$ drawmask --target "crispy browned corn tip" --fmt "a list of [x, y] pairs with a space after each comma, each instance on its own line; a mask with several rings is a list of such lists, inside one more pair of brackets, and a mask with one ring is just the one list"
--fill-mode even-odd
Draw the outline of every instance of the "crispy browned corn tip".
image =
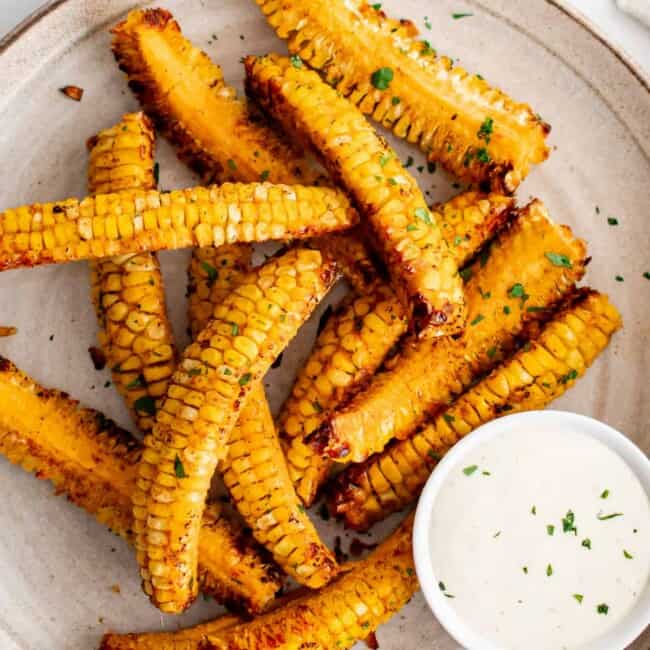
[[413, 517], [409, 516], [404, 523], [367, 558], [352, 565], [352, 569], [320, 591], [300, 598], [251, 622], [230, 627], [215, 635], [210, 635], [201, 648], [205, 650], [265, 650], [273, 648], [327, 650], [351, 648], [356, 641], [365, 639], [405, 605], [418, 588], [412, 557], [412, 533]]
[[190, 188], [169, 192], [147, 191], [127, 191], [48, 203], [24, 206], [0, 212], [0, 270], [49, 263], [56, 263], [146, 251], [247, 242], [255, 242], [311, 237], [348, 228], [355, 223], [357, 216], [346, 197], [337, 189], [252, 183]]
[[194, 338], [206, 326], [214, 311], [215, 306], [221, 302], [237, 283], [241, 281], [249, 270], [252, 251], [250, 246], [246, 244], [236, 244], [217, 247], [206, 247], [193, 249], [188, 274], [188, 320], [191, 334]]
[[439, 56], [427, 41], [416, 40], [417, 30], [410, 21], [389, 19], [383, 12], [359, 0], [256, 0], [277, 34], [288, 41], [289, 51], [320, 71], [325, 79], [341, 94], [398, 136], [417, 144], [430, 160], [439, 162], [451, 173], [464, 181], [488, 184], [493, 190], [513, 192], [527, 174], [531, 165], [545, 161], [549, 152], [545, 139], [551, 128], [526, 104], [518, 103], [477, 75], [470, 74], [444, 56]]
[[17, 332], [18, 331], [16, 327], [12, 326], [0, 326], [0, 338], [14, 336]]
[[417, 498], [430, 473], [444, 453], [461, 438], [479, 426], [495, 418], [514, 412], [544, 408], [552, 401], [563, 394], [581, 376], [607, 346], [613, 333], [622, 326], [620, 315], [605, 295], [589, 290], [581, 290], [543, 327], [537, 338], [529, 342], [512, 357], [506, 360], [489, 375], [467, 391], [444, 411], [429, 422], [411, 438], [393, 443], [380, 454], [359, 465], [349, 467], [336, 479], [334, 488], [329, 496], [332, 511], [343, 518], [348, 526], [365, 531], [375, 522], [407, 506]]
[[[329, 250], [338, 260], [345, 259], [343, 268], [348, 268], [347, 278], [359, 276], [359, 290], [365, 287], [366, 292], [346, 300], [330, 318], [317, 340], [313, 351], [297, 378], [291, 395], [284, 404], [279, 421], [290, 473], [300, 497], [307, 506], [313, 504], [319, 487], [327, 476], [332, 463], [305, 444], [304, 438], [317, 429], [334, 409], [339, 407], [372, 376], [406, 330], [407, 320], [402, 305], [390, 287], [382, 282], [369, 257], [362, 254], [362, 240], [344, 235], [321, 238], [324, 250]], [[514, 205], [513, 199], [496, 194], [483, 195], [473, 191], [458, 195], [443, 205], [434, 207], [443, 235], [460, 268], [491, 238], [510, 216]]]
[[136, 490], [133, 496], [137, 555], [145, 590], [160, 609], [167, 612], [180, 612], [196, 597], [196, 573], [199, 525], [207, 490], [218, 461], [225, 456], [227, 438], [251, 389], [261, 378], [336, 280], [337, 274], [333, 263], [315, 250], [295, 248], [252, 271], [216, 308], [208, 325], [185, 351], [179, 367], [173, 376], [152, 432], [146, 437]]
[[[58, 492], [94, 516], [113, 531], [130, 542], [134, 541], [131, 497], [135, 488], [138, 464], [142, 454], [142, 446], [140, 442], [97, 411], [80, 408], [77, 401], [58, 391], [44, 388], [19, 370], [8, 360], [0, 358], [0, 451], [6, 458], [42, 479], [50, 480]], [[253, 613], [259, 613], [271, 603], [281, 584], [276, 567], [267, 561], [242, 530], [235, 527], [222, 515], [218, 504], [210, 504], [205, 510], [201, 526], [199, 556], [199, 583], [202, 591], [233, 607]]]
[[120, 67], [128, 76], [129, 85], [158, 128], [178, 149], [179, 157], [201, 175], [204, 182], [249, 181], [263, 180], [278, 183], [311, 185], [319, 179], [320, 174], [309, 166], [303, 156], [266, 123], [255, 109], [237, 97], [235, 89], [226, 85], [220, 67], [212, 62], [208, 56], [185, 38], [171, 13], [163, 9], [132, 10], [126, 19], [113, 28], [112, 50]]
[[457, 332], [464, 327], [465, 315], [462, 283], [452, 256], [416, 182], [401, 164], [397, 156], [353, 105], [324, 83], [316, 73], [292, 65], [289, 59], [276, 56], [259, 58], [251, 57], [246, 58], [247, 88], [273, 117], [282, 124], [287, 132], [304, 140], [320, 155], [326, 167], [350, 194], [362, 215], [367, 219], [375, 248], [380, 251], [415, 331], [423, 335], [436, 336]]
[[[176, 356], [172, 330], [167, 316], [163, 280], [157, 256], [153, 253], [143, 252], [118, 257], [90, 260], [91, 276], [91, 292], [100, 328], [98, 335], [101, 347], [112, 373], [113, 382], [127, 404], [139, 429], [145, 433], [153, 426], [156, 400], [165, 394], [168, 381], [173, 371]], [[89, 140], [90, 155], [88, 174], [89, 192], [94, 193], [108, 193], [123, 190], [154, 190], [156, 183], [153, 172], [155, 135], [150, 120], [141, 113], [125, 114], [120, 123], [101, 132]]]
[[511, 351], [517, 339], [529, 324], [543, 319], [547, 309], [559, 301], [584, 273], [586, 252], [584, 243], [574, 238], [569, 228], [552, 223], [542, 203], [536, 200], [521, 210], [515, 221], [480, 258], [475, 264], [461, 273], [467, 278], [466, 293], [469, 312], [467, 329], [458, 337], [438, 340], [407, 341], [391, 369], [376, 376], [366, 391], [357, 395], [350, 403], [329, 417], [327, 422], [308, 439], [318, 451], [344, 463], [362, 461], [375, 452], [380, 452], [392, 438], [404, 439], [422, 423], [428, 414], [445, 405], [451, 397], [460, 393], [478, 376], [490, 370], [505, 355]]

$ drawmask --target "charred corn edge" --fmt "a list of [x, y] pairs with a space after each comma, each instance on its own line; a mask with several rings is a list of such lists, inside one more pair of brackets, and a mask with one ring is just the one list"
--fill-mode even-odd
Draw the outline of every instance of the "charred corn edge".
[[[468, 307], [468, 327], [460, 337], [429, 341], [405, 342], [399, 359], [389, 370], [376, 376], [366, 391], [358, 394], [338, 411], [328, 415], [327, 421], [306, 439], [319, 453], [328, 454], [339, 463], [361, 462], [373, 453], [381, 451], [392, 437], [405, 438], [417, 427], [436, 404], [443, 404], [478, 375], [489, 371], [503, 354], [507, 354], [529, 324], [543, 320], [551, 306], [558, 303], [584, 274], [586, 251], [584, 242], [574, 238], [569, 228], [552, 222], [543, 204], [537, 199], [519, 211], [485, 256], [474, 264], [466, 288]], [[520, 279], [529, 295], [527, 303], [509, 294], [511, 288]], [[546, 258], [546, 252], [560, 252], [567, 257], [570, 268], [555, 265]], [[440, 359], [435, 373], [431, 362], [433, 358]], [[533, 253], [537, 256], [534, 263], [530, 261]]]
[[[529, 171], [530, 165], [544, 161], [550, 152], [544, 141], [551, 128], [528, 105], [516, 102], [499, 90], [490, 86], [480, 75], [469, 74], [447, 57], [439, 56], [426, 41], [416, 40], [417, 31], [388, 18], [382, 11], [375, 11], [367, 3], [338, 0], [331, 2], [256, 0], [270, 24], [287, 43], [291, 54], [298, 55], [312, 67], [320, 71], [325, 79], [360, 109], [398, 136], [418, 145], [429, 158], [439, 162], [450, 172], [464, 181], [489, 183], [494, 190], [513, 192]], [[388, 90], [378, 90], [372, 83], [373, 72], [384, 67], [390, 68], [394, 75]], [[373, 57], [359, 57], [358, 52], [373, 50]], [[489, 128], [481, 128], [487, 118], [493, 120]]]
[[266, 184], [268, 183], [227, 184], [219, 186], [199, 187], [169, 192], [145, 191], [129, 191], [50, 203], [36, 204], [6, 210], [0, 214], [0, 270], [47, 263], [62, 262], [132, 253], [197, 246], [312, 237], [350, 227], [358, 217], [346, 197], [336, 189]]
[[[140, 399], [151, 405], [166, 392], [167, 382], [172, 373], [176, 355], [172, 331], [167, 314], [163, 281], [157, 257], [151, 253], [91, 261], [91, 290], [100, 330], [99, 341], [112, 373], [113, 383], [125, 400], [139, 429], [146, 433], [153, 424], [153, 417], [145, 410], [135, 408]], [[118, 124], [97, 134], [90, 141], [88, 179], [89, 191], [109, 193], [123, 189], [136, 190], [151, 190], [156, 186], [153, 173], [155, 136], [151, 122], [143, 113], [125, 114]]]
[[[268, 180], [272, 182], [314, 184], [320, 176], [275, 130], [263, 123], [247, 103], [237, 98], [235, 89], [225, 85], [221, 68], [183, 36], [180, 27], [170, 12], [163, 9], [132, 10], [125, 20], [114, 27], [112, 49], [119, 66], [127, 75], [130, 86], [146, 112], [151, 116], [159, 130], [177, 147], [179, 158], [190, 165], [207, 182]], [[181, 99], [185, 93], [195, 98], [191, 107]]]
[[339, 180], [352, 196], [358, 209], [367, 217], [376, 249], [381, 251], [400, 298], [409, 311], [411, 324], [415, 331], [428, 336], [438, 336], [459, 331], [464, 325], [464, 306], [462, 286], [454, 261], [415, 181], [403, 167], [395, 154], [354, 107], [323, 82], [316, 73], [292, 66], [288, 59], [275, 56], [261, 58], [247, 57], [247, 88], [288, 132], [306, 140], [322, 158], [330, 173]]
[[295, 248], [252, 271], [215, 309], [212, 320], [185, 351], [179, 367], [173, 377], [151, 434], [147, 434], [136, 489], [133, 497], [137, 554], [145, 591], [162, 611], [171, 613], [184, 610], [196, 596], [198, 522], [216, 463], [225, 455], [227, 438], [249, 393], [332, 285], [337, 275], [334, 265], [315, 250]]
[[232, 499], [258, 542], [269, 550], [280, 567], [298, 582], [312, 588], [318, 588], [328, 583], [337, 573], [337, 564], [333, 555], [322, 541], [298, 499], [293, 488], [262, 385], [258, 384], [253, 390], [229, 438], [226, 455], [221, 467], [223, 479]]
[[[70, 501], [85, 510], [126, 540], [133, 543], [131, 496], [136, 479], [137, 467], [142, 451], [141, 443], [99, 412], [78, 406], [78, 402], [59, 391], [42, 387], [7, 359], [0, 358], [0, 401], [5, 405], [0, 411], [0, 453], [13, 463], [41, 479], [51, 481], [58, 494], [65, 494]], [[262, 555], [260, 549], [244, 541], [241, 531], [226, 520], [217, 504], [209, 504], [202, 524], [199, 574], [203, 591], [234, 608], [252, 613], [263, 611], [272, 601], [281, 584], [276, 568]], [[28, 399], [30, 408], [17, 408]], [[47, 429], [43, 429], [43, 422], [49, 422]]]
[[364, 639], [406, 604], [418, 588], [412, 557], [412, 533], [413, 517], [412, 515], [366, 559], [354, 564], [352, 569], [321, 590], [253, 620], [227, 629], [217, 635], [209, 636], [205, 649], [222, 650], [249, 650], [276, 647], [296, 647], [300, 644], [311, 644], [319, 648], [349, 648], [358, 640]]
[[339, 476], [330, 495], [330, 506], [333, 513], [344, 518], [346, 525], [358, 530], [366, 530], [374, 523], [407, 506], [417, 498], [433, 467], [453, 444], [479, 426], [495, 418], [514, 412], [543, 408], [570, 388], [606, 348], [612, 336], [622, 325], [620, 314], [605, 295], [584, 289], [578, 291], [543, 328], [537, 338], [499, 366], [411, 437], [403, 441], [395, 442], [380, 454], [357, 466], [352, 466]]
[[[319, 489], [329, 473], [332, 463], [303, 442], [304, 437], [316, 430], [324, 421], [331, 410], [339, 407], [373, 375], [388, 353], [406, 330], [406, 318], [400, 303], [390, 288], [375, 277], [375, 289], [367, 296], [348, 300], [331, 316], [317, 340], [312, 353], [298, 375], [292, 392], [282, 409], [279, 419], [289, 470], [299, 496], [307, 506], [313, 505]], [[475, 192], [466, 192], [435, 208], [440, 217], [442, 232], [460, 266], [474, 256], [486, 241], [499, 230], [510, 216], [514, 206], [514, 199], [496, 194], [485, 195]], [[360, 251], [365, 245], [357, 235], [345, 241], [346, 235], [334, 235], [324, 239], [337, 240], [324, 245], [338, 259], [349, 258], [343, 266], [352, 266], [355, 260], [364, 260]]]
[[192, 336], [196, 337], [207, 324], [216, 306], [219, 305], [235, 284], [242, 280], [249, 268], [253, 248], [246, 244], [236, 244], [217, 247], [206, 247], [193, 249], [188, 271], [188, 321]]

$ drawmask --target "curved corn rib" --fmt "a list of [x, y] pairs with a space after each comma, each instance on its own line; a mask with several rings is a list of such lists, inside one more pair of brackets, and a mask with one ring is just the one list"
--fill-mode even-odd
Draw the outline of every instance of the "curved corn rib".
[[[298, 501], [290, 478], [262, 384], [258, 383], [253, 389], [228, 439], [227, 452], [219, 469], [233, 501], [257, 541], [268, 549], [285, 572], [301, 583], [314, 588], [327, 583], [338, 571], [334, 557], [320, 539], [316, 530]], [[206, 269], [192, 261], [189, 274], [190, 284], [198, 287], [198, 291], [207, 297], [194, 309], [190, 301], [190, 329], [194, 335], [204, 328], [215, 308], [225, 299], [228, 289], [232, 290], [241, 280], [250, 255], [235, 247], [223, 247], [219, 249], [198, 249], [197, 255], [210, 260], [211, 268]], [[212, 286], [200, 288], [211, 278], [215, 279]]]
[[[364, 260], [358, 250], [362, 243], [352, 237], [338, 246], [334, 240], [345, 240], [345, 234], [326, 237], [324, 248], [331, 251], [337, 260], [347, 257], [348, 261], [344, 266], [360, 269], [361, 281], [369, 293], [346, 300], [329, 319], [305, 365], [298, 375], [292, 393], [283, 406], [278, 420], [291, 476], [300, 497], [307, 506], [313, 504], [318, 489], [329, 472], [332, 462], [317, 454], [303, 439], [317, 429], [334, 409], [339, 407], [356, 390], [372, 376], [407, 328], [406, 314], [390, 286], [382, 283], [376, 272], [366, 264], [362, 266], [352, 260]], [[509, 217], [514, 206], [513, 199], [496, 194], [483, 195], [468, 191], [433, 209], [439, 221], [443, 235], [460, 268], [493, 236]], [[345, 253], [336, 255], [341, 247]], [[353, 245], [357, 247], [347, 254]]]
[[112, 49], [119, 66], [128, 75], [129, 85], [158, 128], [178, 149], [178, 156], [200, 174], [204, 182], [246, 181], [266, 180], [277, 183], [312, 185], [320, 175], [311, 169], [300, 153], [287, 144], [278, 133], [264, 123], [251, 107], [237, 97], [234, 89], [225, 85], [221, 69], [182, 35], [180, 28], [171, 13], [163, 9], [132, 10], [126, 19], [113, 28]]
[[[528, 105], [516, 102], [499, 90], [491, 87], [480, 75], [471, 75], [444, 56], [439, 57], [427, 42], [415, 40], [417, 31], [409, 21], [388, 19], [384, 13], [359, 0], [256, 0], [277, 34], [288, 41], [289, 50], [323, 73], [324, 77], [337, 91], [398, 136], [417, 144], [431, 160], [439, 162], [451, 173], [464, 181], [486, 183], [495, 190], [513, 192], [527, 174], [531, 165], [545, 161], [549, 152], [544, 140], [551, 129]], [[385, 90], [377, 88], [382, 83], [372, 83], [375, 76], [381, 69], [390, 69], [392, 77]]]
[[357, 217], [345, 196], [335, 189], [251, 183], [192, 188], [167, 192], [147, 191], [128, 191], [49, 203], [24, 206], [0, 212], [0, 270], [49, 263], [57, 263], [138, 252], [232, 243], [303, 238], [343, 229], [353, 225]]
[[528, 323], [538, 321], [548, 307], [558, 302], [584, 273], [585, 247], [583, 242], [574, 238], [568, 228], [552, 223], [541, 201], [532, 201], [491, 247], [488, 253], [462, 275], [469, 276], [466, 293], [469, 312], [467, 329], [457, 338], [407, 342], [393, 367], [375, 377], [368, 390], [358, 395], [346, 406], [332, 415], [319, 431], [312, 433], [310, 443], [339, 462], [359, 462], [376, 452], [380, 452], [392, 438], [405, 438], [431, 413], [467, 387], [474, 378], [488, 371], [509, 351]]
[[367, 219], [376, 248], [381, 251], [402, 302], [407, 306], [415, 332], [435, 336], [452, 333], [462, 329], [465, 317], [462, 283], [456, 272], [456, 266], [441, 235], [440, 228], [429, 211], [425, 200], [415, 181], [402, 166], [396, 155], [379, 136], [354, 106], [321, 81], [317, 74], [292, 65], [288, 58], [276, 57], [246, 58], [247, 88], [288, 132], [304, 139], [319, 153], [332, 176], [340, 181], [353, 198], [358, 208]]
[[[131, 497], [135, 488], [142, 446], [136, 439], [97, 411], [80, 408], [76, 401], [57, 391], [44, 388], [19, 370], [8, 359], [0, 359], [0, 452], [12, 462], [41, 478], [52, 482], [58, 493], [65, 494], [70, 501], [82, 508], [129, 542], [134, 542]], [[265, 560], [258, 549], [252, 546], [242, 531], [234, 527], [222, 514], [218, 504], [210, 504], [206, 509], [202, 521], [199, 554], [199, 580], [201, 589], [219, 601], [257, 614], [270, 604], [281, 585], [276, 568]]]
[[317, 251], [297, 248], [269, 261], [249, 274], [216, 308], [209, 324], [185, 351], [182, 362], [173, 377], [151, 434], [146, 437], [136, 490], [133, 496], [137, 554], [145, 590], [162, 611], [177, 612], [187, 607], [195, 597], [199, 522], [210, 480], [218, 462], [225, 456], [227, 438], [251, 389], [287, 344], [336, 279], [334, 265]]
[[469, 390], [411, 438], [393, 443], [380, 454], [359, 465], [348, 468], [338, 477], [330, 497], [331, 508], [336, 515], [343, 517], [347, 525], [359, 530], [367, 530], [371, 524], [408, 505], [416, 499], [439, 458], [458, 440], [479, 426], [497, 417], [517, 411], [541, 409], [560, 396], [580, 377], [607, 346], [613, 333], [622, 326], [620, 315], [607, 297], [594, 291], [582, 290], [544, 326], [538, 337], [494, 370], [491, 374]]
[[[171, 327], [167, 316], [163, 280], [157, 256], [153, 253], [144, 253], [90, 261], [91, 277], [91, 292], [99, 324], [98, 338], [108, 364], [112, 371], [113, 383], [124, 398], [139, 429], [145, 433], [153, 424], [151, 413], [157, 399], [164, 395], [173, 370], [176, 355]], [[114, 192], [122, 190], [148, 190], [156, 187], [153, 173], [154, 143], [155, 136], [150, 121], [141, 113], [125, 114], [120, 123], [100, 133], [89, 140], [90, 154], [88, 176], [89, 191], [94, 194]]]
[[407, 603], [418, 588], [412, 557], [412, 533], [413, 517], [409, 516], [403, 524], [366, 559], [352, 565], [352, 569], [337, 580], [318, 592], [298, 599], [287, 605], [247, 623], [228, 628], [219, 634], [210, 636], [204, 646], [205, 650], [264, 650], [274, 648], [309, 648], [313, 650], [329, 650], [351, 648], [357, 640], [365, 639]]

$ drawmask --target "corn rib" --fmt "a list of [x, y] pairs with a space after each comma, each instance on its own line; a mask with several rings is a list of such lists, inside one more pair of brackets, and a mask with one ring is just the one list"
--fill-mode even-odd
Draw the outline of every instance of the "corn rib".
[[350, 194], [360, 212], [367, 218], [375, 248], [380, 251], [415, 331], [429, 337], [458, 332], [464, 325], [465, 315], [462, 283], [451, 255], [442, 237], [439, 225], [428, 209], [425, 199], [411, 175], [403, 168], [396, 155], [378, 135], [357, 109], [323, 82], [316, 73], [293, 66], [289, 59], [269, 56], [263, 58], [247, 57], [247, 88], [288, 132], [305, 140], [322, 156], [325, 166]]
[[218, 462], [225, 456], [227, 438], [251, 389], [260, 379], [335, 281], [336, 273], [333, 263], [314, 250], [295, 248], [251, 272], [216, 308], [208, 325], [185, 351], [179, 367], [173, 376], [152, 432], [146, 437], [136, 490], [133, 496], [137, 555], [145, 590], [161, 610], [172, 613], [184, 610], [196, 596], [196, 572], [199, 524], [210, 480]]
[[295, 600], [287, 605], [247, 623], [231, 627], [215, 635], [210, 635], [203, 646], [204, 650], [259, 650], [308, 648], [312, 650], [327, 650], [351, 648], [357, 640], [365, 639], [407, 603], [418, 588], [412, 557], [412, 533], [413, 517], [409, 516], [403, 524], [367, 558], [353, 565], [352, 569], [320, 591]]
[[[291, 476], [299, 496], [307, 506], [313, 504], [318, 489], [329, 472], [332, 462], [317, 454], [303, 439], [318, 428], [333, 410], [339, 407], [375, 373], [386, 356], [406, 331], [407, 319], [401, 304], [390, 287], [382, 282], [367, 255], [362, 255], [363, 243], [358, 239], [341, 234], [323, 238], [324, 250], [330, 250], [337, 260], [347, 258], [342, 267], [354, 268], [348, 273], [359, 277], [359, 289], [367, 289], [361, 295], [346, 300], [330, 318], [318, 338], [312, 353], [296, 379], [292, 393], [283, 406], [278, 420]], [[486, 195], [468, 191], [433, 209], [440, 223], [442, 232], [459, 267], [464, 266], [507, 220], [515, 204], [511, 198], [496, 194]]]
[[129, 84], [146, 112], [154, 121], [158, 129], [177, 147], [179, 157], [201, 175], [204, 182], [251, 181], [264, 180], [277, 183], [312, 185], [319, 179], [319, 173], [311, 168], [298, 151], [293, 149], [279, 134], [266, 124], [250, 105], [237, 98], [235, 90], [225, 84], [221, 69], [181, 34], [180, 28], [171, 13], [163, 9], [132, 10], [125, 20], [113, 28], [112, 49], [119, 66], [127, 75]]
[[[153, 424], [152, 411], [157, 399], [164, 395], [173, 370], [176, 354], [171, 327], [167, 316], [163, 280], [157, 256], [153, 253], [143, 253], [90, 261], [91, 279], [91, 292], [99, 325], [99, 342], [112, 372], [113, 383], [125, 400], [140, 431], [147, 432]], [[93, 194], [116, 192], [122, 190], [149, 190], [155, 187], [153, 165], [155, 136], [150, 122], [143, 113], [125, 114], [120, 123], [99, 133], [89, 140], [90, 154], [88, 176], [89, 192]]]
[[417, 30], [410, 21], [389, 19], [382, 11], [360, 0], [255, 0], [280, 38], [286, 39], [291, 53], [299, 56], [315, 69], [341, 94], [396, 135], [418, 145], [430, 160], [438, 162], [459, 179], [489, 185], [493, 190], [513, 192], [527, 174], [531, 165], [543, 162], [550, 153], [544, 140], [551, 129], [528, 105], [516, 102], [499, 90], [490, 86], [480, 75], [469, 74], [446, 57], [438, 56], [427, 41], [416, 40]]
[[358, 395], [346, 406], [331, 416], [321, 428], [310, 436], [310, 441], [318, 450], [343, 463], [363, 461], [372, 454], [381, 451], [392, 438], [407, 438], [428, 414], [445, 405], [451, 397], [459, 394], [478, 376], [492, 369], [503, 356], [508, 354], [526, 326], [541, 319], [549, 307], [558, 302], [584, 273], [586, 253], [584, 243], [574, 238], [568, 228], [552, 223], [542, 202], [534, 201], [521, 211], [511, 226], [464, 275], [469, 276], [466, 293], [469, 310], [468, 327], [458, 338], [406, 342], [393, 368], [375, 377], [368, 390]]
[[[76, 401], [57, 391], [44, 388], [19, 370], [8, 359], [0, 359], [0, 451], [7, 459], [40, 478], [51, 481], [57, 491], [129, 542], [134, 541], [131, 497], [135, 489], [137, 469], [142, 453], [142, 444], [97, 411], [80, 408]], [[242, 531], [234, 527], [222, 514], [217, 504], [210, 504], [206, 509], [201, 527], [199, 558], [199, 580], [202, 591], [235, 608], [258, 614], [270, 604], [281, 585], [277, 570], [248, 540]]]
[[620, 315], [605, 295], [589, 290], [580, 290], [543, 328], [538, 336], [428, 423], [411, 438], [393, 443], [378, 455], [359, 465], [349, 467], [338, 477], [329, 496], [331, 510], [338, 516], [343, 517], [347, 525], [358, 530], [367, 530], [372, 524], [405, 507], [417, 499], [424, 484], [440, 458], [453, 444], [479, 426], [497, 417], [519, 411], [541, 409], [560, 396], [581, 376], [607, 346], [612, 335], [622, 325]]
[[343, 194], [335, 189], [253, 183], [190, 188], [171, 192], [143, 191], [129, 191], [50, 203], [29, 205], [0, 212], [0, 270], [49, 263], [56, 263], [156, 250], [235, 243], [312, 237], [328, 232], [334, 232], [354, 225], [356, 214]]

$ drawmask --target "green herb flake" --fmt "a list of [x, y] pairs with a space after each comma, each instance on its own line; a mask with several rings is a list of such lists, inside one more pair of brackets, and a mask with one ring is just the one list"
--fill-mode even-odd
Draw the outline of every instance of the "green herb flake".
[[432, 29], [432, 24], [429, 19], [429, 18], [425, 16], [424, 21], [425, 27], [430, 30]]
[[572, 268], [572, 263], [568, 256], [561, 254], [553, 252], [546, 252], [545, 257], [555, 266], [567, 268]]
[[239, 382], [238, 382], [240, 386], [244, 386], [250, 382], [252, 378], [252, 374], [250, 373], [245, 373], [239, 380]]
[[421, 55], [426, 56], [431, 55], [435, 56], [436, 55], [436, 51], [427, 40], [423, 40], [422, 42], [422, 46]]
[[312, 408], [313, 406], [315, 412], [317, 413], [321, 413], [323, 412], [323, 408], [318, 401], [319, 400], [316, 400], [312, 402]]
[[262, 171], [260, 175], [260, 181], [262, 182], [266, 182], [268, 179], [270, 174], [270, 170], [267, 169], [267, 170]]
[[486, 355], [487, 353], [488, 358], [493, 359], [495, 356], [497, 352], [497, 350], [496, 346], [493, 346], [488, 349]]
[[585, 538], [581, 543], [581, 546], [591, 550], [591, 541], [589, 538]]
[[462, 243], [463, 239], [460, 235], [456, 235], [453, 241], [453, 245], [456, 247], [460, 245]]
[[484, 140], [488, 145], [493, 134], [494, 124], [493, 118], [489, 117], [486, 117], [479, 129], [477, 133], [477, 138]]
[[584, 596], [581, 594], [573, 594], [573, 598], [579, 603], [582, 604]]
[[573, 369], [572, 369], [564, 375], [559, 378], [559, 383], [562, 384], [566, 384], [570, 381], [577, 379], [578, 375], [578, 374], [577, 370]]
[[471, 321], [470, 325], [473, 326], [477, 325], [478, 324], [485, 319], [485, 316], [481, 314], [479, 314]]
[[406, 228], [407, 232], [411, 232], [417, 230], [418, 228], [416, 224], [408, 224]]
[[141, 387], [145, 385], [144, 377], [142, 375], [138, 375], [137, 377], [127, 384], [126, 388], [129, 389], [133, 389], [139, 387]]
[[643, 273], [643, 277], [648, 280], [650, 280], [650, 272], [647, 271]]
[[292, 55], [290, 58], [291, 63], [293, 67], [299, 69], [303, 67], [303, 62], [300, 56], [298, 55]]
[[491, 159], [491, 158], [486, 148], [479, 148], [476, 152], [476, 159], [480, 162], [484, 164], [490, 163]]
[[445, 412], [442, 416], [444, 420], [447, 424], [450, 424], [454, 422], [455, 421], [455, 417], [453, 415], [446, 413]]
[[537, 513], [536, 507], [537, 506], [533, 505], [530, 512], [531, 512], [532, 515], [536, 515]]
[[529, 313], [537, 313], [545, 311], [545, 307], [537, 306], [530, 306], [525, 310]]
[[373, 3], [375, 4], [371, 4], [371, 7], [377, 11], [378, 11], [381, 9], [382, 3]]
[[569, 509], [562, 520], [563, 533], [568, 533], [572, 532], [577, 535], [577, 529], [575, 526], [575, 517], [574, 513]]
[[439, 461], [441, 457], [438, 453], [431, 449], [427, 451], [427, 456], [433, 460], [438, 461]]
[[451, 599], [455, 598], [455, 596], [449, 593], [444, 593], [444, 596]]
[[546, 525], [547, 533], [549, 536], [553, 536], [554, 534], [555, 526], [553, 525]]
[[466, 467], [462, 470], [465, 475], [469, 476], [475, 473], [479, 466], [475, 465], [471, 465]]
[[134, 407], [137, 412], [144, 413], [152, 416], [156, 414], [156, 406], [154, 398], [150, 396], [146, 395], [137, 399], [134, 403]]
[[154, 165], [153, 170], [153, 175], [155, 186], [158, 186], [159, 182], [160, 169], [160, 165], [157, 161]]
[[553, 569], [551, 564], [548, 564], [546, 570], [546, 576], [549, 577], [553, 575]]
[[623, 554], [626, 559], [633, 559], [633, 555], [628, 552], [627, 550], [623, 549]]
[[232, 375], [232, 371], [228, 368], [224, 368], [222, 372], [223, 372], [223, 374], [227, 376]]
[[459, 274], [461, 278], [464, 282], [467, 282], [472, 276], [473, 272], [471, 267], [467, 267], [459, 271]]
[[619, 225], [619, 222], [617, 218], [609, 217], [608, 217], [607, 221], [608, 225], [612, 226], [616, 226]]
[[610, 493], [609, 489], [606, 489], [600, 494], [600, 498], [603, 499], [607, 499]]
[[515, 283], [508, 292], [509, 297], [514, 298], [520, 298], [523, 300], [528, 299], [528, 295], [526, 294], [524, 286], [520, 283]]
[[501, 531], [497, 531], [493, 536], [493, 538], [496, 538], [500, 536], [501, 535]]
[[525, 566], [521, 568], [523, 569], [522, 570], [524, 574], [528, 574], [528, 568], [529, 567]]
[[228, 159], [227, 164], [229, 168], [233, 171], [237, 170], [237, 166], [234, 160], [232, 159]]
[[302, 513], [304, 514], [306, 511], [304, 505], [300, 503], [297, 504], [297, 509]]
[[446, 592], [446, 587], [444, 583], [445, 582], [440, 581], [438, 584], [440, 590], [444, 592], [445, 590]]
[[384, 67], [379, 69], [372, 73], [371, 78], [372, 85], [379, 90], [387, 90], [394, 77], [394, 73], [392, 69], [388, 67]]
[[491, 476], [491, 472], [485, 470], [481, 472], [483, 476], [484, 475], [487, 476]]
[[387, 180], [388, 184], [393, 186], [398, 184], [397, 180], [393, 177], [389, 177]]
[[177, 454], [174, 460], [174, 470], [176, 477], [180, 479], [187, 478], [187, 474], [186, 474], [184, 466], [179, 456]]
[[624, 277], [620, 275], [616, 275], [615, 278], [616, 281], [619, 282], [624, 282]]
[[401, 102], [401, 101], [400, 97], [394, 96], [393, 96], [391, 100], [392, 105], [395, 106], [400, 104]]
[[231, 332], [232, 336], [238, 336], [239, 334], [239, 327], [237, 323], [232, 322], [230, 323], [231, 327]]
[[623, 516], [623, 513], [618, 512], [620, 513], [613, 513], [606, 515], [598, 514], [597, 517], [598, 520], [603, 521], [615, 518], [621, 516]]
[[473, 13], [452, 13], [451, 15], [454, 20], [462, 19], [463, 18], [470, 17], [474, 15]]
[[511, 313], [511, 309], [510, 307], [506, 305], [503, 309], [503, 313], [506, 315], [508, 315]]
[[414, 162], [414, 158], [413, 157], [409, 155], [407, 158], [407, 160], [404, 164], [404, 167], [407, 169], [413, 166]]
[[425, 208], [420, 207], [415, 209], [414, 213], [416, 218], [422, 221], [428, 225], [433, 225], [433, 222], [429, 213], [429, 211]]
[[605, 603], [601, 603], [597, 605], [597, 613], [600, 614], [606, 615], [608, 614], [609, 606]]
[[205, 261], [201, 261], [200, 265], [202, 269], [206, 274], [208, 279], [208, 285], [211, 287], [218, 278], [218, 271], [211, 265]]
[[387, 153], [389, 154], [383, 155], [380, 159], [380, 165], [382, 168], [393, 158], [393, 154], [391, 153]]
[[189, 369], [187, 373], [189, 377], [200, 375], [202, 371], [201, 368], [198, 368], [197, 367]]

